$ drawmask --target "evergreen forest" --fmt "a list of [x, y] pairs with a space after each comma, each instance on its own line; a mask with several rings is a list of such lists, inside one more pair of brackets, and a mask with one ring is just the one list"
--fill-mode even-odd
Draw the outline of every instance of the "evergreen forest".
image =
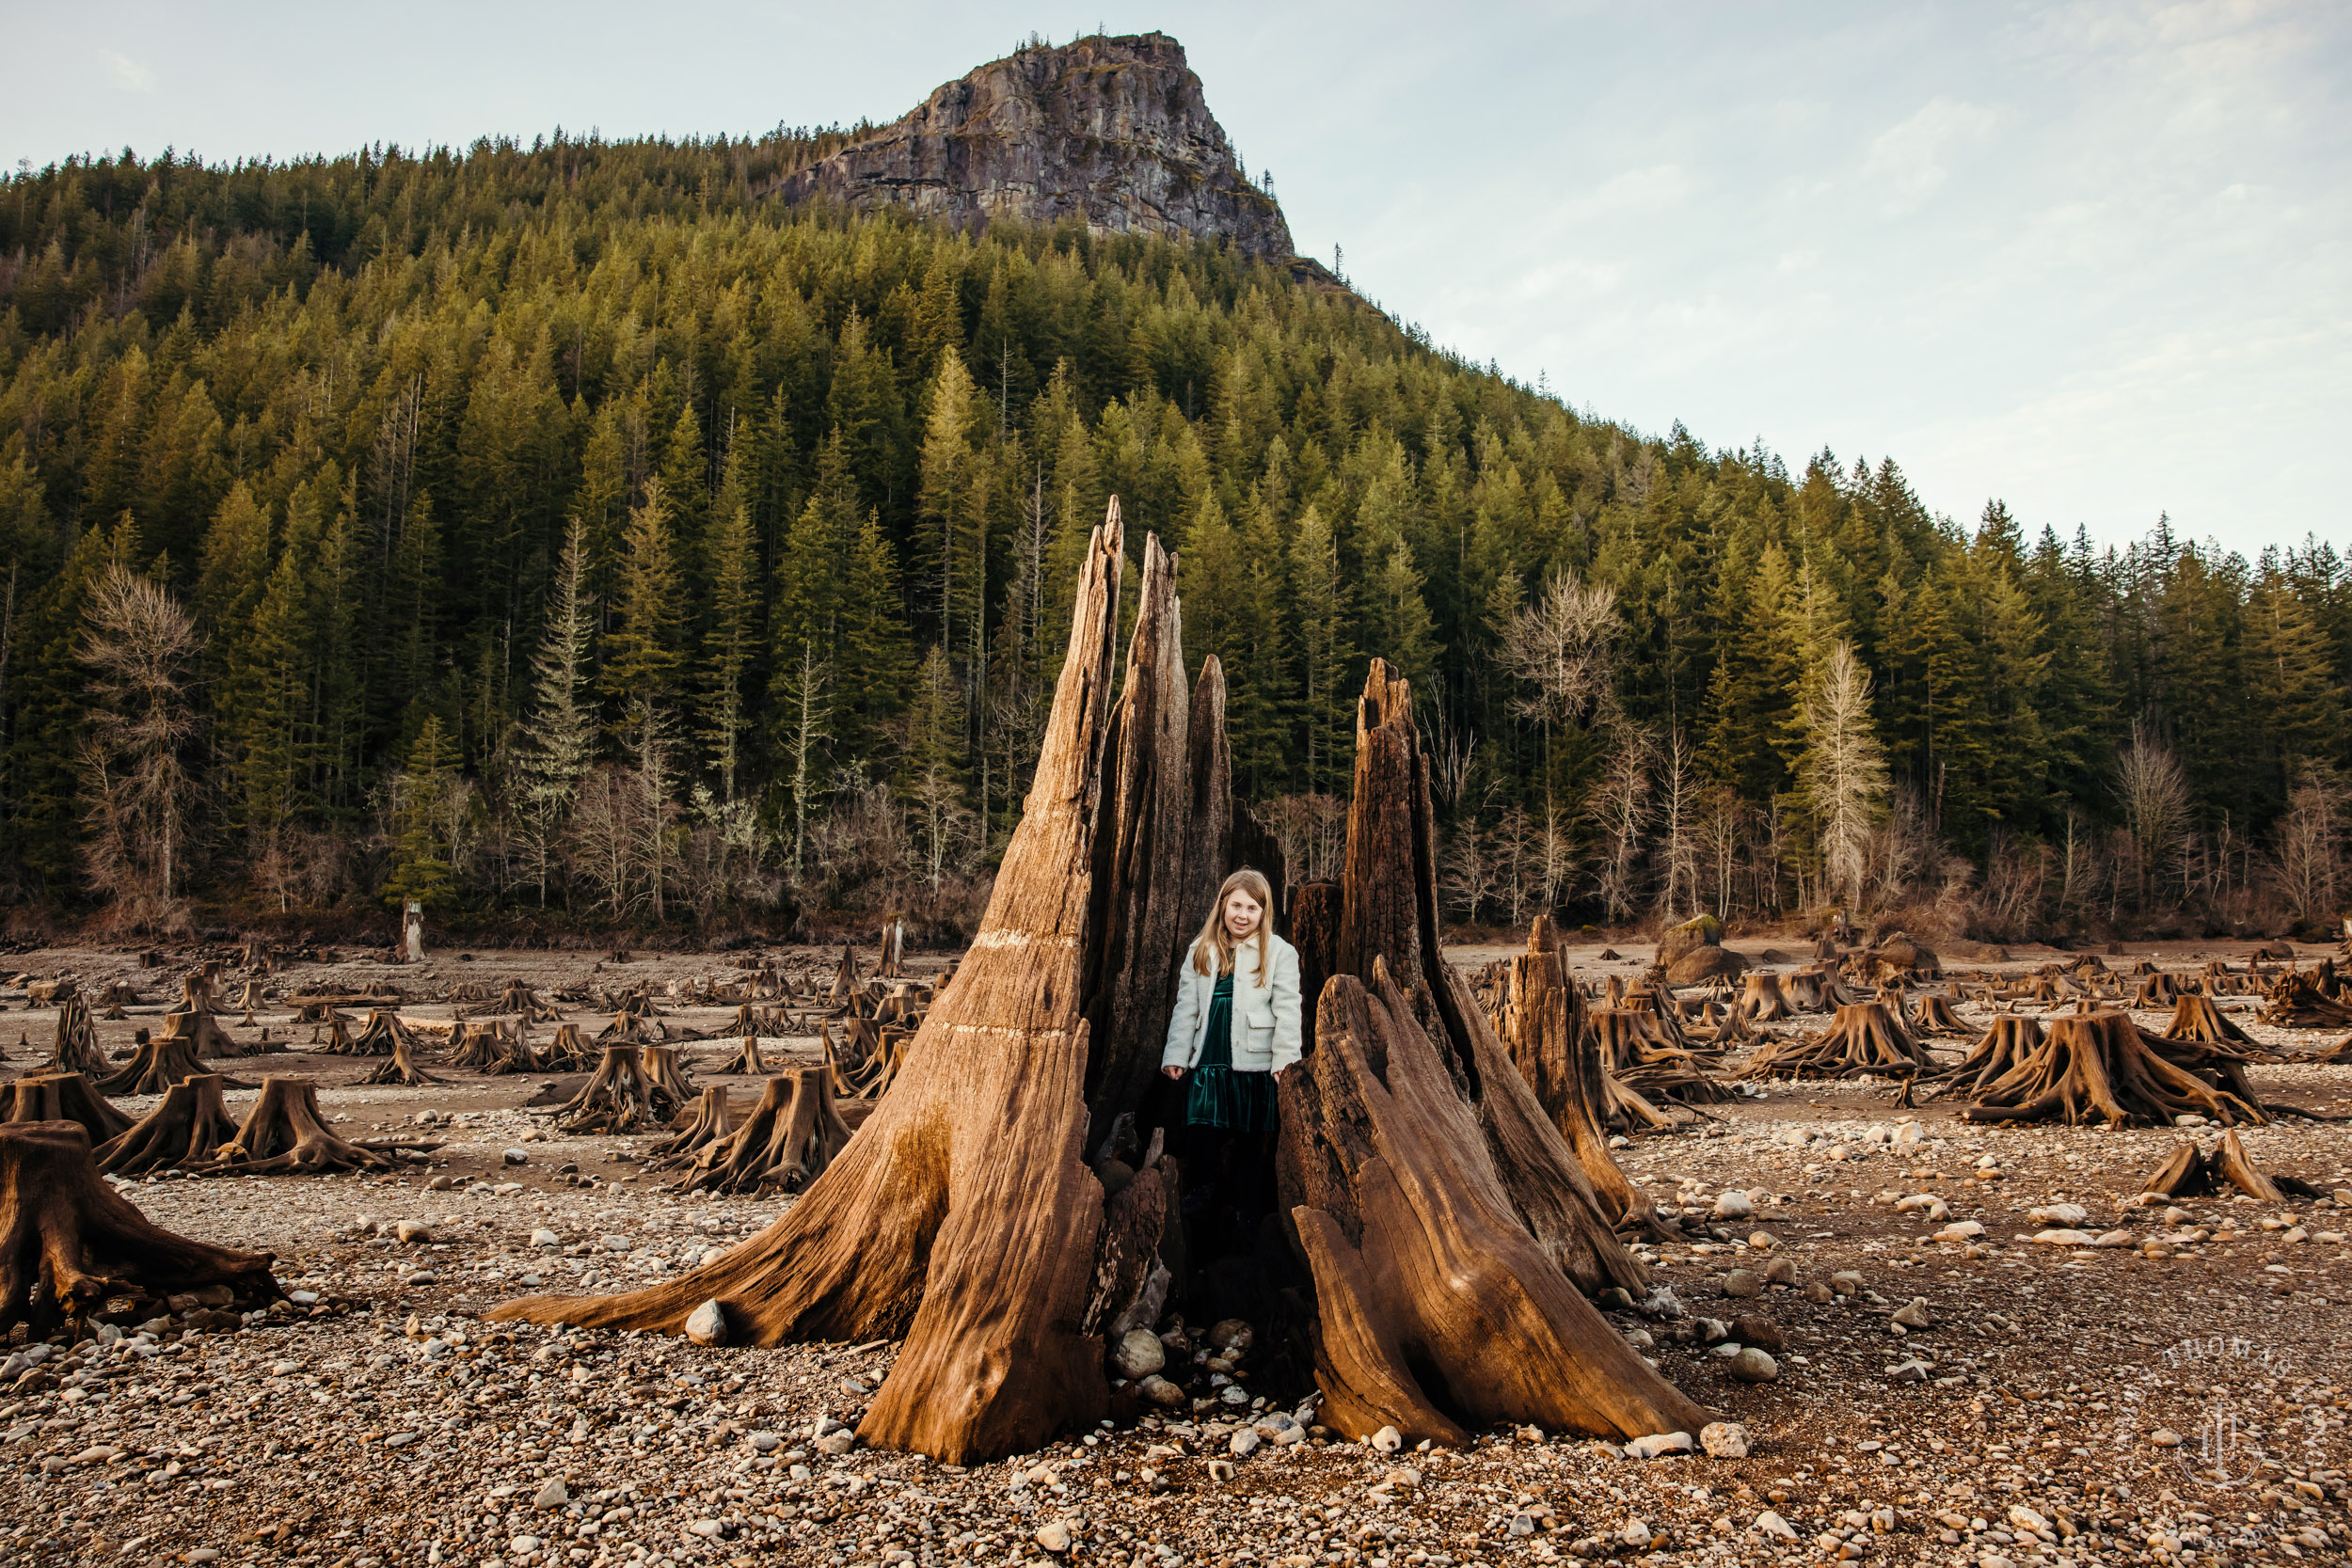
[[70, 160], [0, 183], [0, 896], [17, 920], [158, 931], [287, 917], [371, 919], [414, 898], [452, 923], [803, 929], [898, 912], [946, 937], [969, 927], [1028, 785], [1087, 532], [1117, 496], [1136, 556], [1148, 531], [1179, 556], [1187, 660], [1220, 659], [1241, 788], [1299, 879], [1330, 873], [1343, 835], [1356, 692], [1375, 654], [1412, 676], [1444, 816], [1443, 895], [1456, 922], [1799, 919], [1843, 908], [1949, 936], [2259, 933], [2331, 925], [2342, 914], [2352, 572], [2327, 543], [2283, 541], [2253, 561], [2176, 534], [2162, 517], [2124, 547], [1988, 505], [1964, 524], [1924, 506], [1892, 458], [1805, 457], [1635, 431], [1444, 351], [1319, 272], [1246, 262], [1219, 245], [997, 226], [979, 235], [762, 199], [760, 191], [850, 133], [784, 131], [749, 140], [543, 140], [222, 166], [174, 154]]

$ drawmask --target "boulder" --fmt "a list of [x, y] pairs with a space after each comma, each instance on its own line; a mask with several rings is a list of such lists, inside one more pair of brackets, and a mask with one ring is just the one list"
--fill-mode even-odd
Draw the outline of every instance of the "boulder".
[[1666, 980], [1670, 986], [1687, 986], [1737, 978], [1746, 970], [1747, 960], [1741, 956], [1717, 944], [1691, 948], [1667, 963]]

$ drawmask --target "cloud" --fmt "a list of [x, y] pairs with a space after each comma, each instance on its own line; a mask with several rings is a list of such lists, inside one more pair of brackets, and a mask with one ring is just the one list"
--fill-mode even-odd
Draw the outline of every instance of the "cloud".
[[113, 84], [121, 90], [136, 93], [152, 93], [156, 87], [156, 75], [152, 69], [111, 49], [102, 49], [99, 53]]
[[1891, 190], [1899, 208], [1917, 204], [1947, 180], [1947, 155], [1963, 146], [1984, 139], [2003, 118], [1998, 108], [1976, 105], [1939, 95], [1907, 119], [1876, 136], [1864, 164], [1864, 173]]

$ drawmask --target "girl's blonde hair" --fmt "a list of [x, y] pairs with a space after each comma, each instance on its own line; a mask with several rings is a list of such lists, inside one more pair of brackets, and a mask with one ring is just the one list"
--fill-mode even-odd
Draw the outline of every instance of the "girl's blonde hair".
[[1230, 896], [1236, 891], [1245, 892], [1258, 903], [1263, 913], [1254, 939], [1258, 948], [1257, 985], [1262, 990], [1269, 984], [1271, 927], [1273, 919], [1271, 888], [1266, 877], [1252, 868], [1242, 868], [1232, 873], [1221, 885], [1208, 917], [1193, 947], [1192, 962], [1197, 974], [1205, 976], [1233, 973], [1234, 943], [1225, 925], [1223, 912]]

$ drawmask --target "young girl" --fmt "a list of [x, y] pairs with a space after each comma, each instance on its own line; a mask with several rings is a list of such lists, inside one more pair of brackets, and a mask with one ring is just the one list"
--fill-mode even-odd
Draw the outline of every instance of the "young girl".
[[1191, 1075], [1184, 1117], [1186, 1128], [1217, 1129], [1229, 1133], [1273, 1134], [1278, 1125], [1274, 1077], [1301, 1057], [1302, 1030], [1297, 951], [1270, 930], [1271, 890], [1263, 875], [1245, 868], [1230, 875], [1180, 974], [1179, 990], [1163, 1055], [1163, 1071], [1172, 1080]]

